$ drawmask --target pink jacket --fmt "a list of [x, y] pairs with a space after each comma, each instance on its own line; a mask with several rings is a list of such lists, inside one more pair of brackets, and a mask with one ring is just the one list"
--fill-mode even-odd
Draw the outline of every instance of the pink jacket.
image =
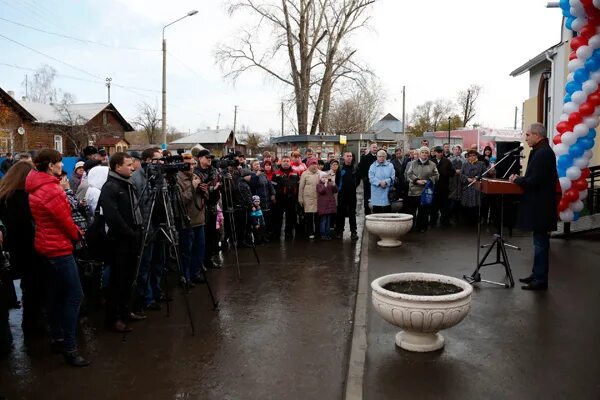
[[337, 210], [337, 207], [335, 195], [338, 191], [337, 187], [335, 182], [329, 182], [326, 184], [319, 182], [317, 186], [317, 190], [318, 196], [317, 201], [318, 215], [335, 214]]

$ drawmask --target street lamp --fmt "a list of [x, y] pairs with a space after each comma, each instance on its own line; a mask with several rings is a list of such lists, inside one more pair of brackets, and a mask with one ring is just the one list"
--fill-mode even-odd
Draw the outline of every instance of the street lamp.
[[451, 118], [449, 115], [448, 120], [448, 142], [449, 146], [451, 146], [450, 142], [451, 134]]
[[172, 25], [181, 20], [187, 17], [193, 16], [199, 12], [195, 10], [190, 11], [184, 16], [166, 25], [162, 29], [162, 147], [166, 150], [167, 142], [166, 115], [166, 49], [165, 30], [168, 26]]

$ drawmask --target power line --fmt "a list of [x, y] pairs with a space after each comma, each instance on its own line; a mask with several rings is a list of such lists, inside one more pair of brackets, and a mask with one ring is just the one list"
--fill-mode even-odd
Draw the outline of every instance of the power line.
[[149, 49], [130, 47], [124, 47], [116, 46], [100, 42], [89, 40], [79, 38], [55, 32], [53, 32], [38, 28], [1, 17], [0, 16], [0, 20], [22, 27], [33, 30], [39, 32], [64, 38], [88, 44], [92, 44], [101, 46], [109, 48], [113, 48], [125, 50], [137, 51], [156, 52], [161, 51], [157, 49]]

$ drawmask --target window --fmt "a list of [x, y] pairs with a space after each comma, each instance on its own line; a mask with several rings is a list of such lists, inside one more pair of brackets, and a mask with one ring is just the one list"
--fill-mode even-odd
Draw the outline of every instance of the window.
[[60, 135], [54, 135], [54, 149], [59, 152], [62, 153], [63, 151], [63, 145], [62, 136]]
[[103, 125], [108, 125], [108, 117], [106, 112], [103, 112], [102, 116], [103, 120]]

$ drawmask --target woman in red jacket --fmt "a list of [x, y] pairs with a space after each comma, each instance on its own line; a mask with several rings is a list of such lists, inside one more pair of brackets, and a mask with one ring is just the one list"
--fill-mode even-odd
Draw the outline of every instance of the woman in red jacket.
[[37, 170], [31, 170], [26, 179], [25, 188], [29, 195], [29, 202], [33, 219], [35, 223], [35, 235], [34, 244], [36, 251], [48, 261], [49, 304], [48, 309], [53, 346], [61, 348], [67, 362], [76, 367], [86, 366], [90, 363], [77, 352], [76, 331], [80, 306], [83, 298], [83, 293], [73, 252], [74, 248], [73, 243], [81, 240], [82, 234], [72, 219], [70, 206], [64, 191], [59, 184], [63, 166], [62, 157], [58, 151], [50, 149], [43, 149], [38, 154], [34, 162]]

